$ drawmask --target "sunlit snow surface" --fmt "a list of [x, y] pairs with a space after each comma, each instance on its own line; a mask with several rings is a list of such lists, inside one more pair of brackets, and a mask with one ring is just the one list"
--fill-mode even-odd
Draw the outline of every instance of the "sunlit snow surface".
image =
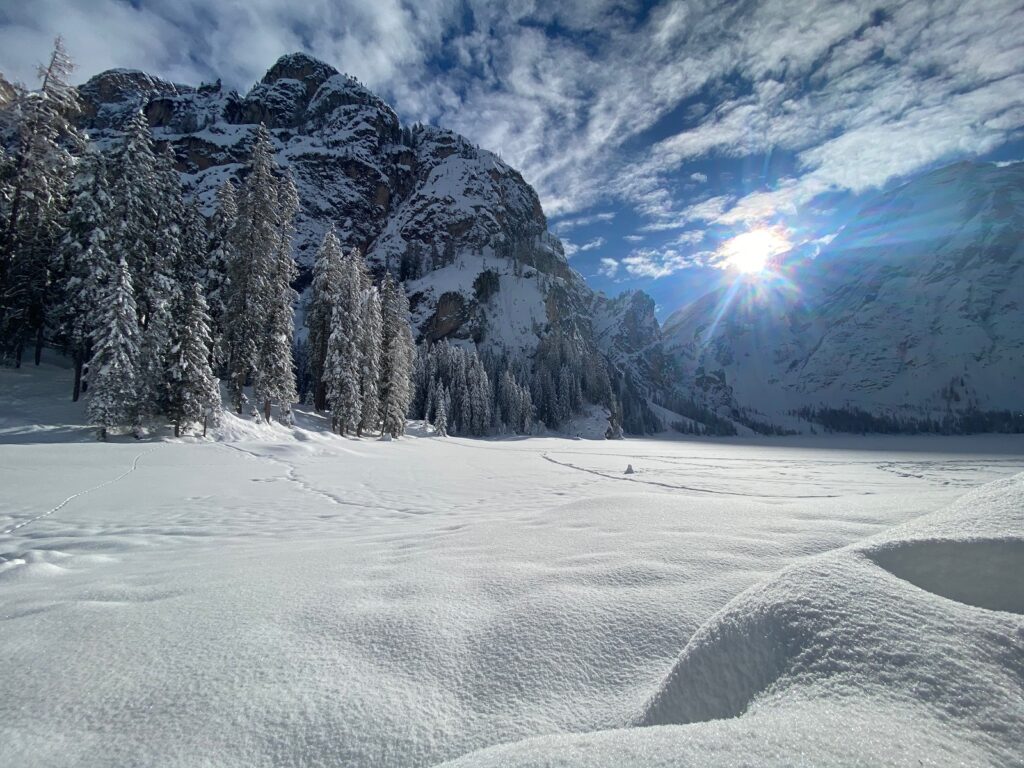
[[424, 766], [461, 757], [465, 766], [630, 765], [1014, 764], [1024, 739], [1024, 623], [1021, 616], [1024, 483], [1024, 440], [1013, 438], [849, 438], [747, 441], [596, 441], [541, 438], [484, 441], [416, 436], [389, 443], [331, 437], [308, 414], [296, 430], [229, 420], [218, 441], [94, 442], [67, 398], [69, 373], [46, 365], [42, 370], [0, 371], [0, 660], [0, 765], [121, 766]]

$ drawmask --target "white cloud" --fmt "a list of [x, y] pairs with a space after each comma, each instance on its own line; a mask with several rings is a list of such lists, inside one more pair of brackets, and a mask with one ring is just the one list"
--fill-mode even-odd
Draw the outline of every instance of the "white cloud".
[[585, 216], [563, 219], [555, 223], [551, 228], [557, 232], [565, 232], [578, 227], [591, 225], [596, 223], [613, 221], [617, 213], [609, 211]]
[[637, 234], [630, 234], [623, 236], [623, 239], [630, 242], [640, 242], [644, 240], [645, 236]]
[[680, 270], [705, 265], [714, 254], [710, 252], [702, 252], [695, 254], [685, 254], [672, 247], [662, 249], [644, 248], [635, 250], [621, 260], [626, 270], [632, 277], [658, 279], [672, 274]]
[[619, 263], [616, 259], [610, 258], [602, 258], [600, 262], [600, 266], [597, 273], [609, 278], [614, 278], [617, 274], [619, 267]]
[[[393, 103], [403, 118], [441, 123], [500, 153], [536, 187], [549, 216], [564, 216], [618, 197], [632, 203], [654, 230], [685, 228], [691, 221], [764, 215], [771, 204], [798, 206], [824, 188], [866, 189], [936, 161], [984, 152], [1024, 131], [1024, 21], [1018, 0], [934, 0], [929, 3], [868, 0], [762, 0], [743, 4], [663, 2], [637, 23], [633, 7], [610, 1], [543, 5], [527, 0], [499, 5], [477, 0], [347, 0], [211, 2], [207, 0], [36, 0], [5, 5], [0, 42], [5, 73], [32, 83], [35, 63], [45, 57], [54, 34], [63, 33], [83, 79], [109, 66], [136, 67], [187, 83], [222, 77], [227, 85], [245, 89], [283, 53], [303, 49], [353, 74]], [[735, 156], [781, 148], [798, 155], [798, 173], [765, 196], [717, 199], [724, 207], [715, 215], [709, 203], [677, 198], [678, 172], [687, 162], [711, 155]], [[647, 148], [637, 140], [686, 100], [689, 127]], [[458, 64], [439, 71], [435, 61], [446, 58]], [[682, 178], [701, 183], [697, 172]]]
[[604, 237], [597, 237], [578, 247], [580, 252], [585, 252], [597, 249], [604, 245], [606, 241]]
[[706, 183], [708, 181], [708, 177], [705, 173], [695, 172], [689, 175], [690, 180], [700, 184]]

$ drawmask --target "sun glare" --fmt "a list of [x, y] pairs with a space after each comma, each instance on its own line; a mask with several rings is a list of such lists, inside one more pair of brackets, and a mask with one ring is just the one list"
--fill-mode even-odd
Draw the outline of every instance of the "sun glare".
[[769, 266], [773, 257], [790, 250], [791, 244], [782, 231], [777, 228], [764, 228], [749, 231], [732, 238], [723, 245], [722, 252], [725, 264], [738, 272], [749, 275], [756, 275], [765, 271]]

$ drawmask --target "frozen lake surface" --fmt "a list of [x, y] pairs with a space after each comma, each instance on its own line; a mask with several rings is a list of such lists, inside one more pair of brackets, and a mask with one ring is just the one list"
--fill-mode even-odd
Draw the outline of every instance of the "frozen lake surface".
[[[1020, 543], [1024, 538], [1024, 483], [1024, 440], [1019, 437], [774, 438], [757, 441], [597, 441], [539, 438], [486, 441], [413, 435], [400, 441], [346, 440], [325, 433], [309, 414], [295, 430], [228, 421], [220, 441], [94, 442], [71, 403], [51, 404], [66, 375], [3, 371], [0, 392], [0, 649], [4, 682], [0, 705], [0, 765], [426, 766], [529, 737], [543, 737], [465, 758], [467, 765], [713, 764], [824, 764], [845, 754], [901, 763], [1010, 759], [1021, 735], [1022, 621], [1010, 594], [1021, 585]], [[930, 689], [902, 704], [873, 691], [920, 684], [899, 677], [909, 669], [941, 686], [944, 674], [979, 675], [977, 683], [961, 680], [960, 714]], [[936, 671], [915, 664], [933, 646], [955, 661], [945, 630], [980, 649], [976, 665]], [[874, 667], [871, 649], [901, 642], [900, 632], [918, 636], [899, 665]], [[954, 584], [939, 584], [926, 563], [936, 559], [968, 569]], [[849, 649], [864, 640], [857, 612], [869, 606], [878, 623], [859, 656]], [[897, 630], [918, 591], [922, 603], [917, 625]], [[924, 517], [971, 493], [936, 525]], [[919, 700], [942, 714], [934, 723], [915, 709]], [[788, 598], [818, 613], [781, 612]], [[990, 575], [977, 577], [971, 564], [988, 560]], [[899, 734], [907, 754], [886, 748]], [[849, 683], [851, 669], [868, 681]]]

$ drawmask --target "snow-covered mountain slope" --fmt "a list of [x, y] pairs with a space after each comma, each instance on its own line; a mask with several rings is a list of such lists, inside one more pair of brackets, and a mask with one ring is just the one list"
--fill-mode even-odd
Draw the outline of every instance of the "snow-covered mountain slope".
[[[585, 347], [594, 347], [586, 311], [593, 293], [567, 262], [560, 241], [549, 233], [539, 199], [520, 174], [494, 155], [452, 132], [429, 126], [401, 126], [394, 110], [356, 80], [303, 53], [283, 56], [246, 95], [225, 91], [219, 83], [194, 87], [169, 83], [139, 71], [111, 70], [95, 76], [79, 89], [86, 103], [84, 126], [98, 143], [115, 142], [129, 112], [143, 108], [158, 142], [169, 142], [175, 151], [186, 189], [212, 210], [215, 191], [226, 179], [244, 174], [252, 134], [261, 121], [271, 131], [279, 163], [290, 170], [301, 195], [294, 250], [300, 267], [307, 275], [315, 251], [327, 227], [334, 224], [344, 247], [358, 247], [378, 271], [387, 265], [406, 281], [421, 337], [468, 339], [512, 352], [532, 353], [540, 336], [557, 327]], [[488, 268], [498, 276], [485, 297], [473, 283]]]
[[[792, 265], [786, 279], [773, 284], [747, 281], [710, 294], [675, 313], [665, 325], [666, 341], [682, 365], [684, 386], [694, 389], [709, 406], [747, 414], [748, 418], [794, 427], [799, 425], [789, 412], [803, 408], [845, 411], [852, 427], [867, 415], [913, 422], [965, 419], [980, 412], [1020, 411], [1024, 396], [1024, 163], [1005, 166], [965, 162], [936, 170], [874, 199], [817, 257]], [[998, 426], [982, 418], [976, 428]]]

